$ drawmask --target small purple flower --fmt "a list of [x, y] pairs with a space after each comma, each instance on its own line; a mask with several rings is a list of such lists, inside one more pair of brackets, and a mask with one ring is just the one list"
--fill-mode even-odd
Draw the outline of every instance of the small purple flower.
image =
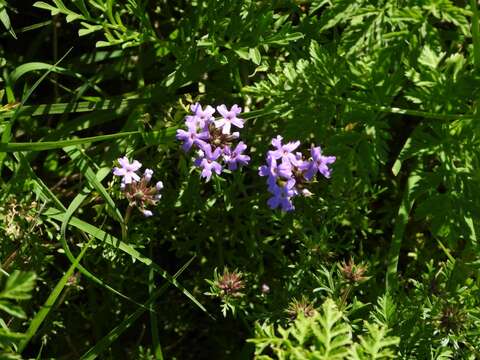
[[233, 105], [229, 111], [224, 104], [217, 107], [219, 113], [224, 117], [216, 121], [214, 117], [215, 109], [208, 105], [203, 110], [200, 104], [196, 103], [190, 107], [193, 113], [185, 118], [186, 130], [181, 129], [177, 130], [176, 139], [183, 141], [183, 149], [187, 152], [193, 148], [197, 158], [194, 164], [202, 169], [201, 176], [209, 181], [213, 173], [220, 174], [223, 168], [226, 167], [233, 171], [240, 167], [249, 163], [250, 157], [244, 153], [247, 147], [243, 142], [236, 143], [240, 136], [238, 130], [231, 133], [232, 125], [241, 128], [243, 127], [243, 120], [237, 117], [241, 112], [241, 108], [237, 105]]
[[267, 154], [267, 165], [259, 166], [259, 176], [268, 176], [268, 180], [269, 185], [272, 183], [276, 183], [278, 177], [280, 177], [285, 179], [289, 179], [292, 175], [292, 168], [291, 164], [287, 163], [282, 163], [279, 165], [277, 164], [277, 160], [270, 155], [272, 154]]
[[118, 163], [120, 164], [120, 167], [113, 167], [113, 175], [122, 177], [122, 184], [129, 184], [140, 180], [139, 175], [135, 173], [140, 169], [142, 165], [139, 161], [135, 160], [131, 163], [129, 161], [126, 156], [118, 159]]
[[215, 109], [211, 106], [207, 105], [203, 111], [201, 104], [197, 103], [190, 106], [190, 108], [194, 115], [190, 115], [186, 117], [186, 122], [191, 123], [202, 128], [209, 123], [214, 120], [213, 115], [215, 113]]
[[223, 150], [224, 154], [223, 159], [227, 162], [229, 170], [236, 170], [239, 164], [240, 166], [247, 165], [251, 158], [247, 155], [242, 154], [248, 148], [241, 140], [237, 145], [233, 152], [230, 147], [226, 146]]
[[222, 151], [220, 148], [216, 148], [213, 152], [210, 144], [205, 144], [203, 147], [203, 157], [197, 159], [194, 163], [202, 169], [201, 176], [205, 178], [208, 183], [212, 175], [212, 170], [218, 175], [222, 172], [222, 167], [219, 162], [215, 161], [220, 157]]
[[[292, 200], [295, 196], [311, 197], [313, 194], [307, 187], [310, 182], [317, 172], [319, 172], [326, 177], [329, 177], [331, 172], [327, 165], [335, 162], [335, 156], [321, 156], [320, 147], [311, 148], [311, 160], [305, 160], [304, 155], [300, 152], [294, 152], [300, 145], [299, 141], [282, 144], [282, 136], [278, 136], [271, 141], [276, 150], [267, 151], [266, 164], [259, 168], [259, 176], [267, 176], [268, 191], [273, 195], [267, 202], [269, 207], [273, 209], [280, 207], [284, 211], [291, 211], [295, 209]], [[277, 163], [281, 160], [280, 164]]]
[[330, 178], [331, 174], [331, 169], [328, 168], [328, 165], [333, 163], [337, 160], [335, 156], [323, 156], [321, 152], [321, 147], [312, 147], [311, 152], [312, 160], [309, 164], [309, 166], [305, 176], [306, 180], [311, 180], [315, 176], [318, 171], [326, 178]]
[[187, 122], [188, 132], [182, 129], [178, 129], [176, 137], [179, 140], [184, 141], [183, 148], [185, 152], [188, 152], [195, 143], [199, 147], [204, 144], [204, 140], [206, 140], [210, 137], [208, 131], [201, 131], [199, 134], [197, 131], [197, 125], [192, 122]]
[[283, 138], [281, 136], [277, 136], [274, 140], [273, 138], [271, 144], [277, 149], [273, 151], [269, 151], [269, 153], [273, 158], [277, 159], [281, 159], [283, 163], [290, 163], [293, 165], [297, 164], [297, 156], [293, 152], [300, 146], [300, 141], [290, 142], [283, 144], [282, 143]]
[[230, 134], [232, 124], [239, 128], [243, 128], [243, 120], [237, 117], [241, 112], [242, 108], [235, 104], [234, 104], [229, 111], [224, 104], [217, 106], [217, 111], [221, 114], [223, 118], [214, 122], [217, 128], [222, 128], [223, 134]]
[[267, 203], [272, 210], [280, 206], [282, 210], [287, 212], [295, 210], [295, 208], [291, 199], [295, 195], [295, 191], [293, 189], [289, 189], [286, 187], [281, 188], [277, 188], [280, 189], [269, 199]]

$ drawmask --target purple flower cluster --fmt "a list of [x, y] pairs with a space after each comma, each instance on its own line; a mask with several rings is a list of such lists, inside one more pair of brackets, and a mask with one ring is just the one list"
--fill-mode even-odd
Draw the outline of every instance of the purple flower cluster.
[[154, 206], [161, 198], [161, 194], [157, 193], [163, 189], [163, 184], [160, 180], [153, 186], [149, 185], [153, 175], [153, 170], [146, 168], [141, 179], [137, 172], [143, 165], [135, 159], [131, 164], [126, 156], [117, 160], [120, 167], [113, 167], [113, 174], [122, 178], [120, 187], [129, 201], [129, 207], [137, 207], [142, 214], [146, 217], [149, 217], [153, 215], [152, 211], [147, 209], [147, 206]]
[[246, 165], [251, 160], [248, 155], [243, 154], [247, 147], [242, 141], [238, 142], [235, 147], [233, 142], [239, 139], [239, 132], [232, 132], [232, 127], [243, 128], [243, 119], [239, 118], [242, 108], [235, 104], [229, 109], [224, 105], [217, 106], [216, 110], [221, 115], [221, 119], [214, 119], [215, 110], [212, 106], [208, 105], [203, 109], [199, 103], [190, 106], [193, 114], [186, 117], [185, 122], [188, 130], [178, 129], [176, 138], [183, 142], [183, 148], [186, 153], [192, 149], [197, 150], [197, 157], [194, 164], [201, 169], [201, 177], [209, 181], [213, 173], [220, 174], [225, 166], [230, 170], [235, 170], [240, 166]]
[[312, 147], [310, 151], [310, 158], [305, 158], [301, 152], [295, 152], [300, 145], [300, 141], [282, 143], [283, 139], [280, 135], [271, 141], [271, 145], [276, 149], [268, 151], [266, 159], [266, 165], [259, 167], [259, 176], [267, 176], [268, 191], [273, 195], [268, 201], [269, 207], [273, 209], [280, 207], [284, 211], [291, 211], [295, 209], [291, 198], [298, 195], [311, 196], [312, 194], [305, 186], [312, 181], [318, 172], [328, 179], [331, 174], [331, 170], [327, 166], [335, 162], [336, 158], [333, 156], [323, 156], [320, 147]]

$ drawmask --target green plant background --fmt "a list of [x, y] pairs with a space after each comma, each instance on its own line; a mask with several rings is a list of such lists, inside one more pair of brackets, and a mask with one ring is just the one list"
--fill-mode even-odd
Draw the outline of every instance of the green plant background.
[[[404, 358], [409, 359], [474, 359], [480, 357], [479, 278], [480, 184], [479, 159], [480, 34], [477, 2], [441, 0], [325, 0], [311, 1], [195, 0], [191, 1], [105, 0], [54, 0], [22, 2], [0, 0], [0, 259], [2, 273], [0, 346], [3, 358], [116, 359], [336, 359]], [[252, 159], [250, 166], [204, 183], [174, 138], [193, 102], [205, 104], [238, 104], [244, 108], [245, 128], [241, 131]], [[295, 199], [296, 212], [284, 213], [267, 208], [267, 185], [258, 174], [271, 138], [279, 134], [288, 140], [301, 140], [305, 151], [314, 143], [337, 158], [331, 179], [312, 184], [313, 197]], [[164, 182], [163, 198], [149, 220], [136, 213], [130, 221], [127, 236], [123, 225], [126, 202], [110, 172], [116, 158], [127, 154], [155, 171], [154, 179]], [[241, 298], [224, 298], [216, 285], [225, 267], [241, 272], [245, 286]], [[364, 281], [350, 283], [342, 269], [350, 259], [367, 272]], [[288, 317], [288, 308], [303, 301], [315, 308], [315, 316]]]

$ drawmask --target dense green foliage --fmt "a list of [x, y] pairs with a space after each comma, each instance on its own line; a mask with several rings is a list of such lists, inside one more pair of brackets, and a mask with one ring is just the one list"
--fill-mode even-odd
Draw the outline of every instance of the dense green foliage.
[[[480, 249], [476, 235], [480, 230], [480, 24], [476, 1], [446, 0], [190, 0], [48, 0], [35, 2], [0, 0], [0, 358], [121, 359], [472, 359], [480, 358]], [[176, 129], [182, 128], [191, 103], [239, 105], [244, 109], [242, 135], [252, 162], [238, 171], [227, 171], [205, 183], [175, 137]], [[301, 140], [304, 152], [314, 143], [336, 158], [331, 178], [314, 181], [313, 196], [295, 199], [295, 211], [286, 213], [267, 207], [267, 185], [258, 174], [273, 137], [281, 134], [287, 141]], [[124, 154], [150, 168], [165, 186], [152, 218], [131, 212], [111, 169]]]

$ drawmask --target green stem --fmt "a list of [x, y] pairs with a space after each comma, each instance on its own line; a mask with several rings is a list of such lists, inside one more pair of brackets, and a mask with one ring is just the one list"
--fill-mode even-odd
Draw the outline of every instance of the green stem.
[[402, 201], [399, 208], [396, 220], [388, 257], [386, 283], [387, 290], [391, 293], [397, 288], [398, 284], [397, 274], [399, 257], [404, 233], [408, 223], [409, 215], [413, 205], [414, 201], [412, 194], [412, 190], [416, 185], [420, 178], [414, 170], [409, 177], [404, 192]]
[[125, 242], [126, 242], [128, 234], [128, 222], [131, 216], [131, 214], [133, 207], [129, 205], [126, 211], [125, 218], [124, 216], [124, 221], [122, 225], [122, 241]]
[[[160, 360], [164, 359], [160, 342], [159, 337], [157, 316], [155, 312], [153, 306], [153, 302], [150, 306], [150, 312], [149, 310], [151, 329], [151, 333], [153, 345], [153, 352], [155, 359]], [[149, 295], [152, 296], [154, 292], [155, 288], [154, 280], [155, 281], [153, 268], [150, 268], [149, 275], [149, 283], [148, 287]], [[150, 243], [150, 247], [149, 254], [151, 259], [153, 256], [153, 245], [154, 244]]]
[[333, 97], [329, 96], [321, 96], [324, 98], [335, 103], [340, 104], [351, 104], [365, 109], [394, 114], [406, 115], [424, 118], [443, 120], [452, 121], [462, 119], [472, 119], [474, 116], [474, 114], [442, 114], [422, 111], [418, 110], [406, 109], [390, 106], [367, 104], [353, 99]]
[[341, 310], [345, 307], [347, 299], [350, 294], [353, 287], [353, 285], [349, 284], [346, 291], [344, 293], [341, 298], [340, 308]]
[[480, 68], [480, 43], [479, 20], [479, 15], [477, 5], [477, 0], [470, 0], [470, 4], [473, 12], [471, 28], [472, 30], [473, 43], [474, 53], [474, 65], [477, 70]]

